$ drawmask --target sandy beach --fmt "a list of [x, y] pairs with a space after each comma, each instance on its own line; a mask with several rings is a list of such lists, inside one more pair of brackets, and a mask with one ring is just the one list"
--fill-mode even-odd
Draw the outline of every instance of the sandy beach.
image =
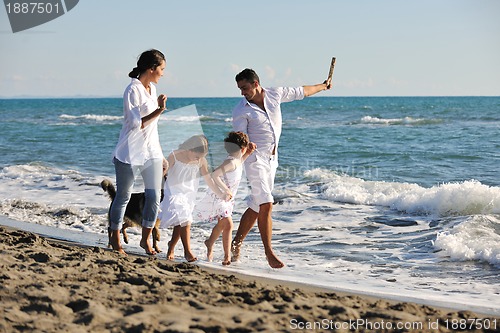
[[[475, 332], [493, 331], [493, 323], [499, 324], [500, 318], [494, 318], [466, 311], [453, 311], [409, 303], [402, 303], [318, 290], [300, 286], [278, 284], [274, 281], [257, 280], [243, 276], [239, 277], [216, 271], [207, 271], [193, 264], [173, 263], [153, 257], [130, 255], [126, 257], [102, 247], [91, 247], [45, 238], [33, 233], [2, 226], [0, 230], [0, 307], [3, 314], [0, 324], [0, 332], [300, 332], [347, 331], [361, 332], [370, 331], [385, 332], [450, 332], [461, 323], [468, 325], [466, 331]], [[484, 327], [490, 323], [490, 331]]]

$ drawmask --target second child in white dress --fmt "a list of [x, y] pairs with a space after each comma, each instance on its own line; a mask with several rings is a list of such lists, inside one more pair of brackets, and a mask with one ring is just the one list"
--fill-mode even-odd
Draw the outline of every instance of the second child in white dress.
[[[234, 205], [234, 200], [242, 175], [242, 164], [250, 154], [254, 151], [256, 147], [254, 143], [249, 142], [247, 134], [240, 132], [230, 132], [224, 140], [224, 145], [228, 155], [221, 165], [212, 172], [212, 178], [220, 190], [217, 194], [210, 188], [206, 195], [196, 206], [197, 217], [205, 221], [218, 221], [214, 227], [210, 236], [205, 242], [207, 249], [207, 260], [213, 261], [213, 245], [222, 233], [222, 238], [224, 254], [223, 266], [231, 264], [231, 250], [230, 252], [233, 225], [232, 216]], [[220, 195], [221, 193], [226, 195]]]
[[171, 239], [168, 244], [167, 259], [174, 260], [174, 249], [180, 238], [184, 248], [184, 257], [189, 262], [193, 262], [197, 260], [196, 256], [191, 252], [190, 245], [190, 226], [193, 220], [193, 212], [198, 189], [200, 176], [203, 176], [209, 188], [219, 195], [224, 196], [214, 182], [208, 170], [208, 164], [205, 157], [208, 152], [208, 142], [205, 136], [201, 135], [195, 135], [187, 140], [168, 156], [168, 167], [166, 179], [164, 187], [164, 198], [161, 204], [161, 211], [159, 214], [160, 224], [160, 228], [174, 227]]

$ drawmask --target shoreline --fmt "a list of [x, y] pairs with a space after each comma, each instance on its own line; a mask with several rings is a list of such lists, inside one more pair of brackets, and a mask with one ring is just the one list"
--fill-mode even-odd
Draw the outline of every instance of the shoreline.
[[[244, 332], [262, 331], [275, 332], [294, 332], [310, 329], [316, 332], [340, 328], [340, 331], [361, 331], [385, 326], [385, 331], [397, 331], [396, 324], [411, 326], [410, 332], [450, 332], [454, 322], [496, 323], [496, 329], [500, 324], [500, 317], [450, 309], [332, 290], [300, 283], [261, 278], [210, 267], [173, 262], [131, 253], [126, 257], [100, 246], [82, 244], [51, 238], [10, 226], [0, 225], [1, 305], [5, 318], [0, 324], [0, 330], [9, 332], [31, 330], [83, 332], [88, 331], [120, 332], [134, 329], [144, 332], [162, 331], [191, 332], [229, 332], [233, 330]], [[471, 332], [495, 332], [474, 326]]]
[[[275, 286], [283, 284], [315, 292], [332, 292], [344, 295], [353, 295], [374, 300], [380, 299], [391, 302], [406, 302], [430, 306], [451, 311], [469, 311], [486, 316], [491, 316], [500, 317], [500, 310], [497, 308], [487, 307], [480, 305], [468, 304], [457, 302], [449, 302], [426, 297], [420, 297], [413, 295], [408, 295], [381, 293], [380, 290], [376, 291], [358, 290], [344, 286], [334, 286], [326, 285], [309, 281], [301, 281], [288, 274], [283, 276], [281, 270], [274, 270], [266, 266], [260, 271], [247, 272], [241, 269], [241, 266], [219, 266], [217, 262], [211, 263], [199, 259], [194, 265], [215, 274], [234, 275], [239, 278], [249, 281], [260, 281]], [[70, 230], [49, 226], [10, 219], [9, 217], [0, 215], [0, 227], [3, 226], [35, 233], [41, 236], [58, 241], [65, 242], [86, 247], [91, 247], [98, 246], [107, 250], [107, 235]], [[142, 248], [129, 245], [127, 249], [127, 253], [142, 257], [147, 257]], [[173, 264], [183, 263], [182, 260], [167, 261], [163, 254], [160, 254], [157, 259]]]

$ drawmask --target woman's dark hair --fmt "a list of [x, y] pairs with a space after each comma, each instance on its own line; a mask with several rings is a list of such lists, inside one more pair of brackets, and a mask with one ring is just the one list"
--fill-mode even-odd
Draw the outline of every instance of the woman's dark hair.
[[227, 136], [224, 140], [224, 144], [226, 151], [230, 154], [234, 153], [238, 151], [242, 148], [248, 146], [249, 142], [249, 140], [248, 135], [242, 132], [238, 131], [239, 132], [231, 131], [233, 132], [229, 132]]
[[256, 72], [252, 69], [246, 68], [238, 74], [237, 74], [235, 78], [237, 83], [238, 82], [244, 80], [250, 83], [252, 83], [256, 81], [260, 83], [260, 80]]
[[129, 73], [129, 77], [133, 78], [137, 78], [144, 72], [149, 69], [155, 70], [158, 66], [160, 66], [164, 60], [165, 62], [165, 57], [162, 52], [152, 49], [142, 53], [139, 58], [137, 62], [137, 67], [134, 67], [132, 71]]

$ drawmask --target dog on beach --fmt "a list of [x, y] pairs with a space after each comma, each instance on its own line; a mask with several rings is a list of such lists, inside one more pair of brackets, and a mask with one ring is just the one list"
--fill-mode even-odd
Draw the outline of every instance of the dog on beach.
[[[132, 193], [130, 200], [127, 205], [122, 228], [121, 231], [123, 235], [124, 242], [128, 244], [128, 237], [126, 229], [130, 227], [142, 227], [142, 220], [145, 198], [144, 192], [140, 192], [138, 193]], [[109, 196], [111, 200], [110, 208], [111, 210], [111, 205], [116, 195], [116, 191], [114, 186], [110, 180], [105, 179], [100, 184], [102, 188]], [[160, 234], [159, 227], [160, 221], [158, 218], [152, 231], [153, 243], [153, 247], [157, 254], [161, 252], [158, 246], [158, 242], [160, 241]], [[108, 212], [108, 247], [111, 247], [111, 230], [109, 227], [109, 210]], [[163, 200], [164, 192], [162, 188], [161, 193], [161, 201]]]

